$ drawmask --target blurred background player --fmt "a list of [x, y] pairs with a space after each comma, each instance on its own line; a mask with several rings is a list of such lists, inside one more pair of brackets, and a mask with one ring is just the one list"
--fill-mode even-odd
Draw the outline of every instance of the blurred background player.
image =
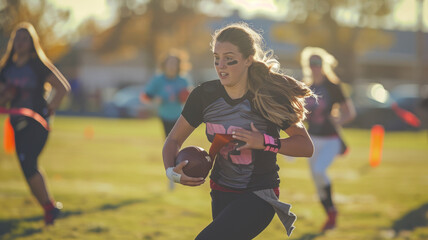
[[[184, 104], [189, 94], [189, 82], [182, 75], [190, 69], [190, 64], [187, 60], [187, 54], [183, 51], [172, 49], [168, 53], [163, 59], [160, 65], [161, 73], [156, 75], [150, 80], [141, 96], [142, 103], [148, 103], [155, 98], [160, 102], [158, 109], [158, 115], [162, 122], [166, 138], [167, 137], [180, 115]], [[170, 180], [169, 189], [174, 190], [174, 183]]]
[[[40, 45], [38, 36], [33, 26], [29, 23], [24, 22], [19, 24], [12, 33], [5, 53], [0, 63], [0, 90], [6, 91], [14, 94], [10, 94], [7, 99], [2, 99], [0, 105], [4, 106], [8, 105], [12, 109], [28, 108], [42, 116], [48, 122], [49, 118], [59, 106], [61, 101], [70, 88], [68, 82], [47, 57]], [[47, 225], [53, 224], [55, 219], [59, 213], [59, 204], [57, 205], [48, 191], [43, 174], [38, 170], [38, 157], [45, 145], [48, 137], [48, 130], [32, 118], [20, 115], [10, 115], [10, 121], [14, 131], [15, 137], [16, 152], [25, 177], [32, 193], [43, 208], [45, 213], [44, 220]], [[49, 92], [45, 89], [55, 90]]]
[[307, 101], [307, 108], [310, 112], [307, 119], [308, 127], [308, 131], [313, 141], [315, 149], [313, 156], [309, 159], [312, 176], [316, 187], [319, 198], [328, 216], [327, 220], [323, 226], [322, 231], [334, 228], [336, 225], [337, 209], [333, 201], [332, 194], [332, 185], [330, 180], [326, 173], [327, 169], [332, 163], [335, 157], [344, 151], [346, 147], [343, 142], [340, 136], [340, 127], [355, 118], [356, 113], [352, 101], [344, 95], [340, 85], [340, 80], [332, 70], [337, 64], [336, 59], [322, 48], [308, 47], [301, 52], [301, 61], [304, 77], [304, 81], [312, 90], [317, 95], [317, 99], [311, 97]]

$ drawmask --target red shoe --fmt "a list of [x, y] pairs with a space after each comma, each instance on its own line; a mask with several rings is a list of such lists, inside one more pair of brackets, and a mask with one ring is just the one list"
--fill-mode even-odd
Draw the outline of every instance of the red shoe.
[[57, 219], [59, 217], [60, 213], [60, 209], [62, 209], [62, 204], [59, 202], [58, 202], [55, 204], [57, 205], [52, 208], [45, 211], [44, 219], [45, 223], [45, 225], [53, 225], [56, 218]]
[[334, 229], [336, 226], [336, 220], [338, 212], [337, 211], [335, 208], [330, 208], [327, 213], [328, 217], [327, 220], [322, 228], [322, 232], [324, 232], [328, 230]]

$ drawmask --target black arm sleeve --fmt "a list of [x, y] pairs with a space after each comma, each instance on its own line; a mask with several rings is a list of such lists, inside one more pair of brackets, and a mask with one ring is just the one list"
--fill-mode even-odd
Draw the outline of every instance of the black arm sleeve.
[[288, 129], [291, 125], [289, 122], [290, 121], [284, 121], [281, 127], [282, 130], [284, 130]]
[[203, 93], [203, 89], [200, 85], [191, 92], [186, 102], [182, 112], [182, 116], [195, 128], [199, 126], [203, 121], [203, 98], [202, 100]]
[[6, 80], [4, 76], [4, 68], [0, 70], [0, 83], [1, 83], [5, 84], [6, 82]]
[[331, 83], [329, 82], [328, 86], [327, 87], [332, 99], [332, 102], [337, 103], [341, 103], [346, 101], [346, 98], [342, 90], [340, 85]]

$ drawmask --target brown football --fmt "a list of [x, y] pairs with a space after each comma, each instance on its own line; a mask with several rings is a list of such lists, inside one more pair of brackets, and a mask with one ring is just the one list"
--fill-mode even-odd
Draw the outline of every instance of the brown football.
[[212, 160], [207, 152], [203, 148], [196, 146], [190, 146], [180, 150], [176, 158], [176, 166], [183, 161], [188, 160], [187, 165], [183, 169], [184, 174], [190, 177], [199, 177], [206, 178], [213, 165]]

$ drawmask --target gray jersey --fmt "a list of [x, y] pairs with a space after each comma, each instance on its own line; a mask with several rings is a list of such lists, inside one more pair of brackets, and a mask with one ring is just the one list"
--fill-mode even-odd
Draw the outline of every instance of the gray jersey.
[[[218, 79], [204, 83], [193, 90], [188, 99], [183, 110], [182, 115], [193, 127], [198, 127], [203, 121], [206, 125], [206, 136], [211, 143], [216, 133], [227, 134], [231, 134], [234, 129], [242, 129], [251, 130], [250, 124], [253, 123], [258, 130], [262, 132], [275, 137], [279, 137], [279, 133], [280, 127], [263, 118], [255, 109], [251, 102], [252, 96], [249, 92], [240, 99], [231, 99]], [[279, 187], [279, 179], [278, 172], [279, 168], [276, 163], [276, 154], [259, 150], [246, 149], [238, 152], [236, 148], [245, 143], [237, 141], [234, 141], [224, 146], [219, 152], [216, 158], [214, 166], [210, 176], [213, 181], [221, 186], [238, 190], [253, 190], [271, 188]], [[281, 128], [285, 129], [289, 127], [287, 122]]]

